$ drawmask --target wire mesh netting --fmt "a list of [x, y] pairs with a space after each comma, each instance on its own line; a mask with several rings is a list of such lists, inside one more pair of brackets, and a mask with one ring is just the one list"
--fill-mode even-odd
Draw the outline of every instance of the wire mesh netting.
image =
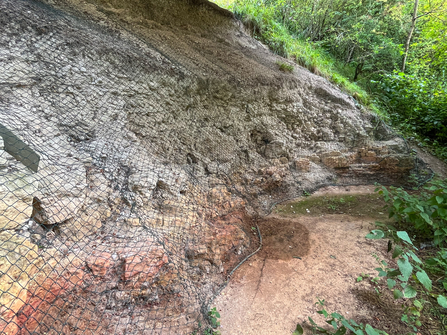
[[[285, 98], [278, 99], [272, 89], [230, 104], [226, 90], [209, 92], [209, 83], [146, 43], [127, 34], [58, 10], [46, 4], [31, 0], [1, 0], [0, 5], [0, 334], [190, 334], [207, 322], [205, 317], [212, 297], [225, 285], [227, 276], [248, 255], [259, 246], [257, 240], [250, 242], [254, 221], [245, 212], [266, 214], [273, 204], [321, 186], [337, 182], [353, 184], [376, 178], [380, 181], [406, 177], [413, 164], [407, 148], [400, 153], [402, 145], [388, 129], [378, 122], [373, 130], [366, 116], [359, 117], [354, 104], [327, 89], [315, 89], [316, 96], [328, 97], [338, 105], [320, 107], [320, 100], [306, 97], [308, 90], [296, 104], [288, 90]], [[319, 121], [337, 130], [336, 136], [328, 131], [316, 130]], [[364, 122], [374, 133], [370, 140], [363, 129]], [[284, 141], [290, 141], [293, 153], [288, 153]], [[220, 121], [219, 127], [209, 125], [212, 118]], [[212, 109], [207, 99], [216, 99]], [[243, 119], [247, 128], [235, 123]], [[391, 145], [399, 155], [391, 156]], [[272, 108], [276, 117], [267, 115]], [[252, 108], [258, 101], [262, 108]]]
[[[164, 100], [175, 92], [162, 91], [150, 102], [147, 98], [157, 89], [155, 79], [175, 82], [179, 74], [173, 69], [171, 74], [158, 74], [154, 63], [163, 61], [149, 50], [130, 48], [111, 32], [93, 34], [88, 25], [39, 3], [30, 1], [1, 1], [0, 6], [0, 134], [2, 138], [0, 154], [0, 334], [185, 334], [194, 331], [202, 317], [201, 311], [224, 279], [222, 273], [243, 255], [248, 243], [238, 227], [216, 228], [209, 223], [219, 210], [230, 204], [232, 198], [224, 188], [215, 188], [214, 201], [207, 200], [208, 185], [199, 183], [191, 173], [191, 164], [173, 166], [165, 159], [187, 154], [174, 145], [166, 145], [151, 137], [151, 127], [174, 117]], [[174, 143], [179, 140], [166, 128], [165, 138]], [[223, 264], [225, 254], [230, 252], [237, 256]], [[184, 123], [195, 122], [193, 116]], [[219, 155], [226, 155], [223, 147]], [[195, 160], [191, 154], [186, 160]]]

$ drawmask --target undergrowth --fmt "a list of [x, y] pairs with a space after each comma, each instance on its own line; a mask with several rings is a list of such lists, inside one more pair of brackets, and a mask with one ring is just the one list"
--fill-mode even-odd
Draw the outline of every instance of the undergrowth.
[[[367, 239], [388, 239], [388, 252], [392, 252], [393, 266], [384, 260], [377, 259], [379, 266], [375, 269], [379, 275], [373, 279], [377, 285], [381, 281], [386, 289], [390, 290], [396, 300], [402, 302], [402, 316], [400, 320], [412, 328], [415, 334], [419, 334], [423, 326], [424, 314], [440, 318], [441, 310], [447, 308], [447, 212], [447, 180], [433, 180], [419, 192], [412, 195], [400, 188], [390, 187], [380, 187], [375, 190], [384, 198], [389, 213], [389, 217], [395, 220], [399, 228], [388, 223], [376, 222], [377, 228], [367, 235]], [[342, 315], [335, 312], [331, 313], [327, 312], [324, 306], [324, 300], [319, 299], [317, 304], [322, 308], [317, 312], [325, 317], [325, 322], [330, 325], [330, 329], [321, 326], [309, 317], [310, 323], [314, 333], [325, 334], [343, 335], [349, 331], [357, 335], [371, 335], [388, 334], [384, 331], [367, 324], [356, 323], [353, 319], [348, 320]], [[432, 245], [435, 251], [432, 257], [422, 257], [419, 249], [414, 242], [415, 238], [422, 245]], [[298, 325], [294, 334], [302, 335], [302, 326]], [[406, 225], [412, 233], [412, 238], [405, 229], [400, 230]], [[358, 276], [357, 281], [363, 280], [364, 274]]]

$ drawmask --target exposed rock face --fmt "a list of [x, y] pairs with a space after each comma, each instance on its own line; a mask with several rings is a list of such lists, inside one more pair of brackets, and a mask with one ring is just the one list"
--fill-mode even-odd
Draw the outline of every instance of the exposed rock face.
[[224, 276], [250, 248], [244, 212], [266, 214], [274, 203], [328, 183], [397, 182], [407, 176], [414, 164], [402, 140], [386, 130], [373, 116], [358, 110], [354, 101], [325, 80], [297, 66], [291, 75], [277, 70], [276, 57], [258, 42], [250, 38], [228, 12], [219, 10], [203, 1], [106, 1], [47, 1], [50, 5], [32, 1], [3, 0], [0, 4], [0, 123], [12, 131], [40, 155], [39, 171], [34, 173], [0, 149], [0, 242], [2, 257], [0, 261], [0, 330], [7, 334], [50, 333], [81, 334], [131, 333], [136, 334], [188, 334], [196, 327], [200, 309], [224, 281]]

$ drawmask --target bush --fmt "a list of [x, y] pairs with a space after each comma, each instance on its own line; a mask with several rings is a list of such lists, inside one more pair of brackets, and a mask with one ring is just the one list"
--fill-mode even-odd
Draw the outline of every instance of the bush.
[[433, 181], [424, 187], [424, 191], [419, 195], [411, 195], [402, 189], [393, 187], [386, 188], [382, 186], [378, 191], [384, 198], [387, 203], [390, 218], [394, 218], [400, 223], [410, 223], [426, 237], [433, 238], [434, 245], [441, 246], [446, 245], [447, 239], [447, 179]]
[[441, 145], [447, 144], [447, 84], [433, 78], [411, 75], [399, 72], [383, 75], [381, 81], [377, 83], [381, 94], [379, 99], [389, 112], [392, 122], [407, 131], [414, 133], [418, 133], [430, 141], [435, 141]]

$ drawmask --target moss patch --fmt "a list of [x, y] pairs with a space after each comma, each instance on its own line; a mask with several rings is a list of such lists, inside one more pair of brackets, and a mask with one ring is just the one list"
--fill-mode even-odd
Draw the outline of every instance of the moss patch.
[[384, 208], [385, 204], [384, 200], [377, 194], [355, 194], [353, 195], [340, 195], [309, 197], [292, 201], [278, 205], [273, 211], [274, 214], [285, 216], [303, 215], [318, 216], [325, 214], [345, 214], [362, 217], [366, 217], [383, 220], [388, 219], [388, 211]]

